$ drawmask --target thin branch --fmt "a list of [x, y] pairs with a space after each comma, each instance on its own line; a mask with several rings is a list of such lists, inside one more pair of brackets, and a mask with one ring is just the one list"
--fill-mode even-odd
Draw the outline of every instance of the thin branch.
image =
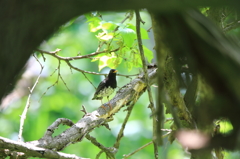
[[[130, 18], [130, 15], [128, 15], [119, 23], [122, 24], [126, 21], [126, 20]], [[119, 29], [120, 25], [119, 25], [114, 29], [114, 33], [115, 32]]]
[[60, 76], [60, 78], [70, 93], [70, 90], [67, 85], [62, 76], [61, 77], [60, 69], [61, 61], [59, 60], [58, 73], [58, 80]]
[[104, 45], [102, 44], [107, 44], [107, 48], [109, 48], [109, 47], [112, 42], [114, 38], [115, 37], [119, 34], [115, 34], [116, 32], [116, 30], [117, 32], [121, 24], [123, 24], [126, 20], [130, 18], [130, 15], [127, 15], [120, 23], [120, 25], [119, 25], [114, 29], [112, 33], [114, 34], [113, 38], [111, 38], [109, 42], [108, 41], [108, 45], [104, 40], [102, 43], [100, 43], [98, 48], [97, 51], [101, 50], [99, 49]]
[[48, 137], [52, 137], [53, 132], [54, 134], [55, 129], [57, 129], [60, 124], [66, 125], [70, 127], [74, 125], [74, 124], [70, 119], [62, 118], [58, 118], [55, 122], [48, 127], [46, 133], [44, 134], [44, 138]]
[[83, 71], [82, 73], [84, 76], [92, 86], [96, 89], [97, 89], [94, 85], [85, 74]]
[[51, 73], [50, 76], [54, 76], [53, 75], [58, 69], [59, 68], [55, 68], [53, 72], [52, 71], [52, 75]]
[[46, 91], [42, 94], [38, 101], [39, 103], [40, 101], [45, 94], [46, 94], [49, 89], [56, 85], [58, 81], [56, 80], [54, 84], [53, 84], [48, 87], [47, 87]]
[[231, 22], [231, 23], [226, 25], [223, 29], [223, 32], [227, 32], [240, 27], [240, 21], [239, 20], [235, 20], [237, 21]]
[[[126, 156], [125, 154], [123, 159], [125, 159], [133, 155], [146, 147], [152, 144], [154, 142], [152, 141], [142, 146], [136, 150], [131, 153], [127, 155]], [[167, 133], [163, 135], [162, 134], [162, 138], [163, 138], [167, 137], [171, 132], [172, 134], [172, 130], [170, 129], [160, 129], [163, 131], [167, 131]]]
[[147, 66], [147, 63], [144, 54], [143, 46], [141, 36], [140, 26], [142, 21], [140, 15], [139, 10], [135, 10], [136, 18], [136, 29], [138, 44], [142, 62], [144, 75], [146, 82], [147, 86], [147, 90], [149, 98], [150, 103], [148, 107], [151, 109], [153, 116], [153, 138], [154, 150], [155, 158], [157, 159], [158, 157], [158, 152], [157, 133], [157, 129], [156, 131], [157, 126], [156, 111], [154, 107], [153, 99], [151, 91], [151, 88], [149, 83], [149, 79], [146, 66]]
[[107, 156], [111, 159], [115, 159], [114, 154], [116, 154], [117, 150], [115, 148], [111, 147], [109, 148], [104, 146], [97, 141], [96, 138], [93, 137], [88, 134], [87, 133], [86, 138], [90, 141], [96, 146], [102, 150], [102, 151], [106, 153]]
[[[126, 20], [130, 18], [130, 15], [126, 16], [120, 23], [120, 25], [119, 25], [114, 29], [113, 34], [114, 32], [114, 37], [115, 37], [119, 34], [115, 34], [116, 32], [116, 30], [117, 32], [121, 24], [123, 24]], [[112, 38], [108, 44], [108, 48], [112, 42], [114, 38]], [[119, 47], [119, 49], [120, 49], [120, 48]]]
[[60, 72], [61, 72], [60, 68], [61, 70], [61, 61], [62, 60], [58, 59], [58, 66], [53, 72], [50, 76], [52, 76], [58, 69], [57, 80], [54, 82], [56, 83], [54, 83], [48, 87], [47, 87], [46, 91], [42, 94], [39, 100], [39, 102], [41, 98], [46, 94], [49, 89], [53, 87], [57, 84], [58, 84], [59, 80], [59, 77], [63, 83], [69, 92], [70, 92], [70, 90], [67, 85], [62, 76]]
[[[88, 58], [83, 56], [92, 56], [102, 53], [107, 53], [103, 51], [99, 52], [97, 52], [87, 55], [82, 56], [70, 57], [63, 57], [56, 55], [59, 51], [62, 51], [59, 49], [54, 50], [56, 51], [50, 51], [52, 52], [40, 50], [38, 49], [37, 51], [41, 52], [39, 53], [44, 53], [52, 56], [60, 60], [62, 60], [66, 62], [70, 68], [71, 68], [79, 72], [90, 74], [97, 75], [105, 75], [105, 76], [109, 74], [105, 74], [93, 72], [83, 70], [76, 67], [71, 64], [70, 61], [73, 59], [78, 60], [76, 59]], [[128, 78], [131, 76], [138, 76], [139, 74], [128, 75], [118, 74], [116, 75], [118, 76], [122, 76]], [[112, 52], [113, 52], [117, 50], [116, 48], [115, 50], [109, 51]], [[83, 57], [81, 58], [75, 58], [77, 57]]]
[[[57, 80], [51, 85], [48, 87], [47, 87], [46, 91], [42, 94], [39, 100], [40, 101], [45, 94], [46, 94], [49, 89], [53, 87], [57, 84], [58, 84], [59, 78], [61, 76], [60, 73], [60, 63], [61, 65], [60, 60], [58, 60], [59, 64], [58, 62], [58, 66], [50, 76], [51, 76], [58, 70]], [[57, 49], [56, 51], [59, 51], [60, 49], [59, 50]]]
[[88, 115], [88, 113], [84, 105], [82, 105], [82, 109], [79, 111], [82, 111], [84, 113], [84, 117], [87, 113]]
[[135, 103], [134, 101], [130, 106], [128, 106], [127, 110], [128, 112], [125, 118], [121, 128], [118, 134], [116, 141], [114, 145], [115, 148], [118, 149], [120, 144], [120, 142], [121, 138], [125, 135], [123, 133], [127, 122], [130, 116]]
[[96, 159], [100, 159], [99, 158], [103, 152], [102, 150], [96, 155]]
[[[85, 158], [79, 157], [75, 155], [63, 153], [48, 149], [37, 147], [31, 144], [20, 142], [14, 141], [6, 138], [0, 137], [0, 141], [1, 149], [6, 149], [12, 152], [17, 152], [17, 158], [19, 154], [20, 155], [22, 156], [23, 155], [27, 157], [25, 158], [32, 156], [40, 158], [52, 158], [69, 159], [87, 159]], [[25, 154], [22, 154], [23, 153]]]
[[119, 50], [119, 48], [112, 50], [108, 51], [110, 50], [105, 50], [97, 52], [91, 53], [86, 55], [71, 57], [63, 57], [56, 54], [60, 51], [62, 50], [60, 49], [56, 49], [55, 51], [51, 51], [51, 52], [38, 49], [36, 51], [40, 52], [41, 53], [47, 54], [57, 58], [58, 59], [66, 61], [66, 60], [68, 61], [82, 59], [87, 58], [98, 55], [98, 54], [107, 53], [115, 52]]
[[122, 159], [124, 159], [128, 158], [141, 150], [150, 145], [154, 142], [152, 141], [148, 143], [139, 148], [131, 153], [127, 155], [124, 155], [124, 158]]
[[106, 42], [105, 41], [101, 41], [101, 43], [100, 41], [97, 49], [96, 52], [100, 52], [99, 51], [102, 47], [105, 43], [106, 45]]
[[21, 116], [20, 122], [20, 126], [19, 130], [18, 139], [20, 142], [22, 139], [22, 134], [23, 130], [24, 122], [26, 118], [27, 112], [30, 106], [30, 101], [32, 93], [34, 89], [38, 83], [39, 79], [40, 78], [44, 67], [37, 58], [33, 55], [37, 61], [40, 65], [41, 69], [39, 74], [34, 84], [30, 90], [28, 98], [23, 112]]
[[[71, 68], [75, 70], [80, 72], [85, 73], [96, 75], [102, 75], [107, 76], [108, 74], [99, 73], [87, 71], [80, 69], [72, 65], [69, 61], [65, 61], [69, 66]], [[118, 74], [116, 75], [118, 76], [122, 76], [128, 78], [131, 76], [138, 76], [139, 74], [128, 75]]]
[[151, 26], [148, 30], [147, 28], [147, 32], [150, 32], [152, 28]]
[[46, 59], [43, 53], [41, 51], [40, 53], [42, 57], [44, 62], [46, 61]]

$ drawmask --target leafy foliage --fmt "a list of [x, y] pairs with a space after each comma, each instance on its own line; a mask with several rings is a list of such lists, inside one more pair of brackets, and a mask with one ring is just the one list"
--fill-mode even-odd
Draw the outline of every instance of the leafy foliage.
[[[100, 70], [107, 66], [114, 68], [118, 67], [124, 60], [126, 66], [130, 72], [133, 67], [142, 67], [140, 56], [138, 48], [136, 32], [136, 28], [130, 21], [125, 24], [123, 23], [102, 20], [99, 15], [90, 14], [86, 14], [87, 21], [89, 25], [89, 30], [94, 33], [99, 42], [102, 50], [108, 50], [108, 53], [99, 55], [95, 57], [92, 61], [99, 61], [99, 70]], [[153, 52], [145, 46], [143, 46], [145, 55], [150, 64], [153, 57]], [[146, 29], [141, 28], [141, 33], [142, 39], [149, 39]], [[115, 52], [110, 52], [110, 50], [117, 49], [115, 48], [120, 48]], [[130, 19], [130, 15], [126, 15], [126, 19]], [[103, 44], [106, 47], [102, 47]]]

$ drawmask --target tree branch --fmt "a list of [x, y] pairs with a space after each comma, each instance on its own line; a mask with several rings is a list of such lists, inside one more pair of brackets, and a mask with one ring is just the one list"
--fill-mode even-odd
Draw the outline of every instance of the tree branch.
[[121, 128], [118, 134], [116, 141], [114, 145], [114, 147], [118, 149], [120, 144], [120, 141], [124, 135], [124, 133], [123, 133], [127, 122], [131, 114], [133, 108], [136, 101], [130, 105], [127, 109], [128, 112], [125, 118], [123, 123], [122, 124]]
[[97, 139], [93, 137], [88, 134], [87, 133], [86, 138], [92, 142], [93, 144], [101, 149], [101, 151], [105, 152], [108, 157], [110, 157], [110, 159], [115, 159], [114, 155], [115, 155], [117, 151], [118, 150], [113, 147], [105, 147], [96, 140]]
[[53, 134], [55, 129], [57, 129], [60, 124], [66, 125], [70, 127], [74, 125], [74, 124], [70, 119], [62, 118], [58, 118], [55, 122], [48, 127], [47, 130], [44, 135], [44, 138], [51, 138], [52, 134]]
[[152, 141], [142, 146], [136, 150], [130, 153], [131, 154], [124, 155], [124, 158], [123, 159], [129, 158], [131, 156], [139, 151], [152, 144], [154, 142]]
[[87, 58], [98, 55], [98, 54], [107, 53], [115, 52], [119, 50], [119, 48], [112, 50], [108, 51], [110, 50], [105, 50], [92, 53], [86, 55], [71, 57], [63, 57], [56, 54], [60, 51], [62, 50], [60, 49], [56, 49], [55, 51], [51, 51], [51, 52], [38, 49], [36, 51], [46, 54], [56, 57], [58, 59], [66, 61], [66, 60], [69, 61], [74, 60]]
[[53, 158], [60, 159], [58, 158], [65, 159], [84, 159], [86, 158], [79, 157], [75, 155], [67, 154], [59, 152], [58, 152], [51, 150], [38, 147], [36, 147], [31, 144], [20, 142], [14, 141], [6, 138], [0, 137], [0, 143], [1, 147], [0, 149], [7, 149], [11, 151], [22, 152], [25, 154], [20, 153], [16, 154], [21, 156], [23, 155], [27, 157], [32, 156], [32, 157], [47, 158]]
[[40, 64], [41, 68], [40, 72], [34, 84], [31, 89], [29, 87], [29, 92], [30, 90], [27, 100], [26, 105], [23, 112], [21, 116], [20, 122], [20, 126], [19, 130], [18, 139], [20, 142], [22, 139], [22, 134], [23, 130], [24, 122], [26, 118], [27, 112], [30, 106], [30, 101], [32, 93], [38, 83], [40, 77], [42, 73], [44, 67], [37, 58], [33, 55], [39, 64]]
[[149, 82], [149, 80], [147, 72], [147, 67], [146, 69], [147, 63], [144, 54], [144, 52], [142, 44], [141, 33], [140, 28], [140, 24], [142, 21], [140, 15], [139, 10], [137, 10], [135, 11], [136, 17], [136, 30], [138, 43], [140, 55], [141, 55], [141, 59], [143, 68], [144, 75], [146, 82], [147, 86], [147, 90], [150, 103], [148, 107], [150, 108], [152, 112], [153, 128], [153, 138], [154, 150], [155, 158], [157, 159], [158, 157], [158, 148], [157, 132], [156, 127], [157, 129], [156, 109], [155, 111], [153, 100], [151, 89]]
[[[72, 60], [76, 60], [86, 58], [97, 55], [102, 53], [113, 52], [119, 50], [119, 48], [111, 51], [105, 51], [107, 50], [92, 53], [87, 55], [71, 57], [64, 57], [57, 55], [57, 53], [62, 50], [60, 49], [56, 49], [55, 51], [51, 51], [51, 52], [38, 49], [35, 51], [37, 51], [43, 54], [47, 54], [52, 56], [58, 59], [58, 60], [62, 60], [66, 62], [70, 68], [71, 68], [77, 71], [84, 73], [92, 74], [97, 75], [105, 75], [105, 76], [108, 74], [103, 74], [94, 72], [86, 71], [78, 68], [74, 66], [69, 62]], [[128, 75], [116, 74], [119, 76], [123, 76], [127, 78], [131, 76], [138, 76], [139, 74]]]
[[[58, 151], [64, 149], [67, 145], [75, 143], [80, 141], [90, 132], [95, 128], [105, 123], [109, 117], [116, 113], [123, 107], [130, 104], [134, 104], [146, 89], [147, 84], [143, 75], [141, 75], [135, 79], [131, 82], [119, 89], [114, 98], [107, 103], [104, 104], [105, 108], [106, 109], [104, 109], [100, 107], [95, 111], [91, 113], [86, 114], [85, 116], [74, 125], [59, 135], [54, 137], [43, 137], [37, 141], [34, 141], [28, 142], [36, 146], [50, 149], [54, 149]], [[148, 70], [148, 75], [150, 80], [150, 84], [152, 84], [157, 81], [156, 80], [156, 68], [153, 68]], [[111, 105], [111, 109], [110, 110], [109, 105]], [[110, 111], [108, 112], [105, 111]]]
[[224, 27], [223, 30], [223, 32], [227, 32], [237, 28], [240, 27], [240, 20], [235, 20], [237, 21], [232, 22]]

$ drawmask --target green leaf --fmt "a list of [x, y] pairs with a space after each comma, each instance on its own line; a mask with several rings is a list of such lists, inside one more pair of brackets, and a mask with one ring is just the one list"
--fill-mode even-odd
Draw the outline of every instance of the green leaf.
[[149, 39], [148, 33], [146, 29], [142, 28], [140, 30], [141, 34], [141, 38], [144, 39]]
[[131, 71], [133, 67], [133, 63], [131, 62], [126, 62], [126, 66], [129, 72], [130, 71]]
[[133, 45], [135, 38], [136, 40], [136, 35], [135, 31], [129, 28], [121, 28], [120, 26], [119, 30], [121, 34], [120, 35], [122, 36], [124, 44], [129, 47], [131, 47]]
[[91, 18], [86, 22], [89, 22], [90, 32], [95, 32], [99, 30], [100, 28], [101, 30], [101, 20], [97, 17], [93, 17]]
[[[108, 34], [104, 33], [99, 33], [97, 36], [98, 39], [105, 41], [107, 41], [113, 38], [114, 37], [114, 33], [106, 33]], [[102, 36], [102, 34], [103, 34], [103, 35]]]
[[112, 67], [110, 68], [115, 68], [115, 64], [113, 63], [113, 59], [114, 61], [117, 57], [116, 58], [115, 53], [112, 52], [110, 55], [110, 56], [105, 55], [101, 57], [100, 56], [99, 63], [99, 71], [102, 71], [100, 70], [107, 66]]
[[102, 56], [99, 60], [99, 71], [103, 68], [107, 66], [108, 65], [107, 62], [111, 57], [107, 56]]
[[92, 18], [93, 17], [91, 13], [86, 13], [88, 14], [84, 14], [85, 18], [88, 20]]
[[202, 14], [206, 16], [208, 16], [207, 12], [209, 9], [209, 7], [204, 7], [199, 9]]
[[96, 61], [100, 59], [96, 57], [95, 57], [91, 60], [91, 62], [95, 62]]
[[114, 23], [112, 22], [107, 22], [102, 24], [102, 29], [104, 29], [112, 31], [118, 26]]
[[143, 45], [144, 53], [144, 54], [147, 59], [150, 64], [153, 58], [153, 52]]
[[[140, 30], [141, 34], [141, 38], [144, 39], [149, 39], [148, 33], [147, 30], [141, 27]], [[134, 26], [134, 25], [129, 23], [127, 27], [128, 28], [129, 28], [135, 31], [136, 33], [136, 26]]]
[[115, 62], [117, 58], [115, 57], [113, 58], [112, 58], [107, 61], [108, 67], [112, 68], [116, 68], [117, 64], [116, 62]]
[[142, 67], [142, 63], [141, 58], [139, 52], [139, 51], [136, 47], [135, 45], [135, 47], [131, 49], [131, 60], [133, 64], [134, 67]]
[[142, 63], [141, 58], [139, 54], [138, 53], [135, 57], [135, 59], [134, 66], [137, 67], [142, 67]]

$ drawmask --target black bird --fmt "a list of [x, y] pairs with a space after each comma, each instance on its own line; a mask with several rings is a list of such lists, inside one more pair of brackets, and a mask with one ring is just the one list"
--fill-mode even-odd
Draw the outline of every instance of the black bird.
[[94, 100], [101, 100], [101, 102], [103, 97], [107, 97], [107, 98], [109, 102], [109, 97], [114, 91], [114, 90], [117, 86], [116, 76], [117, 70], [113, 69], [112, 68], [109, 72], [108, 76], [99, 84], [97, 88], [93, 98], [91, 99]]

